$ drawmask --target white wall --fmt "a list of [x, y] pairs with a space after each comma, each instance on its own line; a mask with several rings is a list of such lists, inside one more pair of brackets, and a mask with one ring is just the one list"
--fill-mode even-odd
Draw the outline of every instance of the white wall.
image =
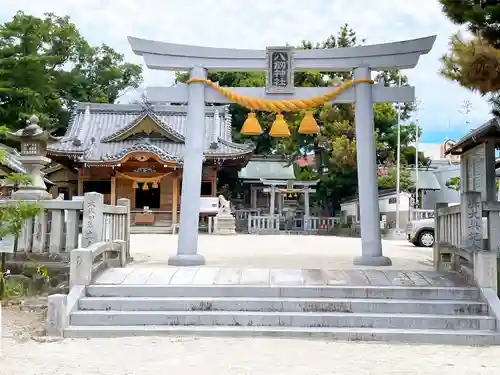
[[[396, 208], [397, 206], [396, 202], [392, 203], [388, 203], [393, 197], [392, 202], [396, 198], [396, 194], [393, 195], [385, 196], [379, 199], [379, 207], [380, 213], [392, 212], [396, 212]], [[409, 211], [410, 205], [410, 195], [406, 193], [400, 193], [400, 205], [399, 207], [400, 211]]]
[[434, 171], [434, 174], [441, 187], [441, 190], [431, 191], [426, 191], [422, 198], [422, 209], [434, 209], [436, 203], [460, 203], [460, 193], [450, 188], [446, 187], [446, 182], [451, 178], [460, 176], [460, 165], [449, 165], [441, 167], [439, 170]]
[[345, 215], [348, 216], [356, 216], [357, 206], [357, 201], [353, 202], [343, 203], [341, 205], [341, 211], [345, 212]]
[[[381, 214], [389, 212], [396, 212], [397, 203], [388, 203], [393, 198], [397, 198], [395, 193], [392, 195], [390, 195], [379, 198], [379, 209]], [[358, 201], [341, 203], [341, 211], [344, 211], [346, 216], [356, 216]], [[410, 199], [411, 195], [406, 193], [400, 193], [400, 211], [409, 211], [410, 207]]]

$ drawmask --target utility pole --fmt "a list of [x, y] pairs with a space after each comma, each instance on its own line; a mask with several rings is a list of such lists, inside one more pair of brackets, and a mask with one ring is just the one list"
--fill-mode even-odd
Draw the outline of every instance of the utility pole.
[[418, 98], [415, 103], [416, 105], [416, 116], [417, 114], [416, 120], [415, 143], [415, 203], [416, 209], [420, 209], [419, 190], [419, 111], [422, 103]]
[[[399, 233], [400, 227], [400, 172], [401, 162], [400, 158], [401, 150], [401, 127], [400, 123], [401, 117], [401, 104], [399, 101], [397, 104], [397, 145], [396, 178], [396, 196], [397, 200], [396, 203], [396, 229]], [[401, 72], [399, 72], [398, 77], [398, 87], [402, 86], [401, 85]]]

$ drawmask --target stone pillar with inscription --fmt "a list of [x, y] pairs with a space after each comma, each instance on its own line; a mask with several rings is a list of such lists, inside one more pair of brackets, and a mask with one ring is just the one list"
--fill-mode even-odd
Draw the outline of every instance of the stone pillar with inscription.
[[85, 248], [96, 243], [102, 242], [104, 239], [104, 214], [103, 210], [104, 204], [104, 197], [101, 193], [91, 192], [84, 195], [83, 208], [82, 240], [81, 246]]
[[462, 201], [461, 208], [462, 211], [461, 216], [466, 219], [462, 221], [462, 245], [466, 250], [475, 251], [483, 249], [483, 228], [482, 211], [481, 192], [469, 191], [462, 194], [461, 203]]

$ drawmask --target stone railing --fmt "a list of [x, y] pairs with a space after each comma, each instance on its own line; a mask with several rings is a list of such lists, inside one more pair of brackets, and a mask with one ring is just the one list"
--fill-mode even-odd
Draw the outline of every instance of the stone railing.
[[444, 246], [448, 246], [459, 247], [461, 243], [462, 235], [461, 206], [457, 205], [458, 206], [447, 206], [437, 209], [435, 221], [435, 241]]
[[307, 217], [295, 217], [287, 218], [286, 216], [272, 215], [260, 215], [256, 216], [248, 216], [248, 233], [261, 234], [275, 234], [281, 232], [279, 231], [290, 233], [312, 234], [324, 232], [327, 232], [339, 223], [339, 218], [331, 217], [315, 217], [311, 216]]
[[248, 233], [253, 234], [275, 234], [279, 233], [280, 227], [280, 220], [279, 215], [265, 215], [260, 216], [248, 216]]
[[471, 282], [482, 288], [491, 288], [497, 291], [497, 259], [499, 254], [500, 244], [500, 202], [482, 202], [480, 192], [468, 192], [463, 194], [461, 205], [447, 207], [449, 206], [443, 202], [436, 205], [435, 220], [435, 239], [433, 259], [435, 268], [451, 270], [461, 273]]
[[69, 316], [77, 308], [79, 300], [85, 296], [86, 288], [103, 270], [112, 267], [125, 267], [127, 260], [125, 241], [114, 241], [112, 242], [102, 242], [93, 244], [86, 248], [82, 248], [76, 249], [71, 252], [70, 263], [70, 289], [68, 295], [60, 294], [56, 294], [48, 296], [47, 327], [47, 334], [50, 336], [63, 336], [64, 330], [69, 325]]
[[[38, 216], [25, 222], [18, 242], [17, 253], [31, 253], [57, 255], [63, 259], [68, 259], [71, 251], [81, 246], [87, 247], [95, 243], [120, 240], [125, 242], [127, 257], [130, 258], [129, 244], [130, 240], [130, 203], [128, 199], [119, 199], [116, 206], [105, 205], [103, 195], [98, 193], [86, 193], [83, 200], [62, 200], [58, 199], [37, 201], [23, 201], [27, 203], [35, 203], [41, 206], [42, 210]], [[0, 204], [16, 204], [15, 200], [2, 200]]]
[[303, 226], [305, 230], [314, 231], [320, 231], [325, 230], [327, 231], [339, 224], [340, 219], [335, 217], [306, 217], [302, 220], [304, 220], [304, 226]]

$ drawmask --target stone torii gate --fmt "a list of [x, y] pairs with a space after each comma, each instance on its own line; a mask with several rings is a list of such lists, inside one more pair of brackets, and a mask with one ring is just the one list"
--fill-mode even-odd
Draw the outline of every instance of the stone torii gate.
[[[142, 56], [149, 69], [177, 71], [189, 71], [191, 83], [170, 87], [148, 87], [148, 101], [155, 102], [188, 102], [186, 145], [184, 157], [183, 180], [181, 196], [181, 213], [177, 254], [169, 259], [169, 264], [186, 266], [205, 264], [204, 257], [198, 253], [198, 222], [204, 139], [204, 111], [206, 103], [232, 103], [230, 99], [219, 91], [201, 82], [207, 79], [207, 71], [268, 71], [268, 88], [229, 88], [233, 93], [259, 99], [284, 100], [305, 99], [331, 92], [332, 88], [295, 88], [293, 82], [294, 71], [354, 71], [354, 81], [370, 81], [372, 71], [415, 68], [420, 56], [429, 53], [437, 36], [431, 36], [414, 40], [348, 48], [301, 50], [285, 47], [270, 47], [266, 50], [252, 50], [213, 48], [167, 43], [130, 37], [129, 42], [135, 54]], [[362, 254], [354, 259], [355, 265], [378, 266], [391, 265], [391, 260], [382, 253], [378, 199], [376, 153], [374, 135], [373, 104], [381, 102], [413, 102], [415, 98], [414, 87], [386, 87], [382, 84], [372, 84], [363, 83], [345, 90], [331, 102], [336, 103], [355, 103], [358, 181], [362, 246]], [[268, 56], [284, 57], [283, 70], [276, 74]]]

